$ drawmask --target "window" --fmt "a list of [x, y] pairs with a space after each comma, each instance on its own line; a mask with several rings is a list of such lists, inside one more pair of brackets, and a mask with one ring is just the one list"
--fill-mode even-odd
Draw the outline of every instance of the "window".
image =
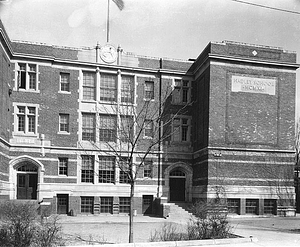
[[31, 90], [36, 90], [37, 88], [37, 66], [34, 64], [18, 63], [18, 67], [17, 82], [18, 89]]
[[175, 79], [175, 85], [174, 89], [172, 93], [172, 102], [175, 104], [187, 103], [189, 102], [190, 92], [190, 82], [187, 80]]
[[133, 121], [132, 117], [126, 116], [121, 116], [120, 131], [120, 137], [121, 141], [125, 142], [129, 142], [133, 141]]
[[93, 141], [95, 141], [95, 114], [82, 113], [82, 140]]
[[37, 112], [36, 107], [30, 106], [17, 106], [17, 132], [27, 134], [36, 134], [37, 118]]
[[249, 214], [258, 214], [258, 200], [256, 199], [246, 199], [246, 213]]
[[100, 100], [103, 101], [113, 102], [116, 101], [117, 83], [117, 76], [115, 75], [105, 74], [101, 74], [100, 85]]
[[190, 120], [186, 118], [174, 118], [173, 121], [173, 141], [184, 142], [190, 141], [190, 128], [189, 124]]
[[276, 212], [276, 200], [272, 199], [264, 199], [264, 214], [275, 214]]
[[59, 158], [59, 175], [68, 175], [68, 158]]
[[115, 142], [117, 137], [117, 128], [116, 124], [117, 118], [116, 116], [104, 115], [100, 114], [99, 129], [99, 140], [102, 141], [111, 142]]
[[94, 156], [84, 155], [80, 158], [82, 158], [81, 171], [81, 182], [86, 183], [93, 183], [94, 181]]
[[146, 161], [145, 160], [143, 169], [144, 171], [144, 175], [143, 173], [144, 178], [150, 178], [152, 177], [152, 173], [153, 163], [152, 161]]
[[146, 137], [153, 138], [153, 121], [151, 120], [145, 120], [144, 131], [144, 136]]
[[122, 76], [121, 87], [121, 102], [128, 103], [133, 103], [134, 81], [134, 77], [132, 76]]
[[120, 158], [119, 165], [120, 170], [119, 175], [119, 182], [122, 183], [129, 183], [130, 181], [129, 173], [130, 163], [129, 159], [124, 157], [125, 158]]
[[147, 101], [148, 100], [154, 99], [154, 82], [152, 81], [146, 81], [145, 84], [144, 93], [144, 97]]
[[101, 197], [100, 200], [100, 213], [107, 213], [112, 214], [113, 208], [113, 198], [111, 197]]
[[95, 100], [95, 73], [89, 72], [83, 72], [83, 100]]
[[112, 157], [99, 156], [99, 183], [114, 183], [115, 181], [115, 159], [116, 158]]
[[62, 132], [69, 132], [69, 114], [59, 114], [59, 131]]
[[93, 214], [94, 198], [92, 197], [81, 197], [81, 213], [86, 213]]
[[69, 92], [70, 90], [70, 74], [66, 73], [60, 73], [60, 91]]
[[129, 215], [130, 211], [130, 197], [120, 197], [119, 200], [119, 212], [122, 213], [128, 213]]
[[239, 214], [240, 206], [240, 199], [227, 199], [227, 201], [228, 213], [237, 214]]

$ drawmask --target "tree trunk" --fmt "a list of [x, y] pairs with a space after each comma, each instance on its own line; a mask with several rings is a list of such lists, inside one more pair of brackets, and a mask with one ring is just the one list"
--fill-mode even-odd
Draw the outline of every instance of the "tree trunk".
[[133, 224], [134, 208], [134, 202], [133, 204], [134, 200], [134, 182], [131, 182], [130, 185], [130, 205], [129, 222], [129, 243], [133, 243]]

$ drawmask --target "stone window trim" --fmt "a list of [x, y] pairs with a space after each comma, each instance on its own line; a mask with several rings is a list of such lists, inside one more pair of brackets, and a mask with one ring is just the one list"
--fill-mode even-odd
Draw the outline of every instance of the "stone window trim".
[[59, 115], [59, 129], [58, 134], [69, 135], [70, 135], [70, 116], [69, 114], [61, 113]]
[[59, 91], [57, 92], [64, 94], [71, 94], [70, 89], [70, 73], [66, 72], [60, 72], [59, 77]]
[[153, 139], [154, 137], [154, 121], [150, 119], [146, 119], [144, 125], [144, 137], [142, 138], [147, 139]]
[[37, 104], [20, 103], [14, 102], [13, 105], [13, 110], [14, 108], [13, 115], [14, 119], [13, 124], [13, 133], [12, 131], [13, 136], [20, 136], [37, 137], [39, 136], [38, 129], [38, 116], [39, 105]]
[[192, 82], [188, 79], [182, 78], [174, 78], [172, 85], [173, 89], [172, 96], [172, 104], [178, 105], [182, 105], [189, 104], [191, 101], [191, 86]]
[[191, 141], [191, 120], [192, 120], [191, 116], [181, 115], [175, 115], [177, 116], [172, 116], [172, 127], [171, 131], [172, 131], [171, 137], [172, 135], [172, 143], [190, 143]]
[[144, 100], [147, 101], [154, 101], [155, 99], [155, 88], [154, 81], [146, 80], [144, 83]]
[[34, 63], [26, 62], [17, 62], [15, 65], [15, 77], [14, 82], [15, 80], [14, 87], [14, 91], [20, 91], [29, 92], [40, 93], [39, 86], [39, 68], [38, 64]]
[[61, 176], [68, 176], [68, 165], [69, 161], [67, 157], [59, 157], [58, 160], [58, 175]]

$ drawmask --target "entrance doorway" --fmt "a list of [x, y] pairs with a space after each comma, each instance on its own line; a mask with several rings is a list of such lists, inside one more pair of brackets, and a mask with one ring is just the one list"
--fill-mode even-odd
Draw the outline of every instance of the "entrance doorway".
[[37, 194], [38, 174], [38, 170], [36, 166], [30, 163], [26, 163], [18, 167], [17, 172], [17, 199], [37, 200]]
[[169, 181], [170, 200], [171, 201], [185, 201], [185, 193], [186, 187], [185, 189], [186, 180], [185, 173], [180, 170], [177, 169], [170, 172]]
[[57, 214], [68, 214], [69, 195], [67, 194], [57, 194]]

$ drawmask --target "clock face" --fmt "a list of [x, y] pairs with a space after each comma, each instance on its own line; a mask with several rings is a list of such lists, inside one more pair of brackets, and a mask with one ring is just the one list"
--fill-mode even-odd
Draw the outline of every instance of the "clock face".
[[117, 52], [115, 47], [111, 45], [108, 44], [106, 45], [102, 47], [101, 46], [100, 53], [100, 57], [104, 62], [108, 63], [112, 63], [116, 61], [117, 57]]

